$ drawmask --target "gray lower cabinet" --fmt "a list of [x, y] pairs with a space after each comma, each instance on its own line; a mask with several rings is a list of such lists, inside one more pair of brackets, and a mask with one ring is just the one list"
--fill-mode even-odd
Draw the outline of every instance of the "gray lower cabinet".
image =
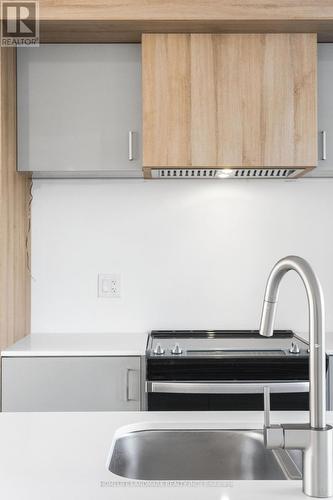
[[52, 411], [133, 411], [140, 410], [140, 398], [141, 390], [140, 357], [88, 357], [8, 357], [2, 358], [2, 410], [7, 412]]
[[17, 48], [17, 117], [18, 139], [18, 171], [33, 171], [36, 177], [69, 177], [84, 176], [142, 177], [141, 143], [141, 44], [42, 44], [39, 48]]
[[330, 355], [329, 358], [328, 378], [327, 389], [328, 387], [327, 409], [331, 411], [333, 411], [333, 355]]

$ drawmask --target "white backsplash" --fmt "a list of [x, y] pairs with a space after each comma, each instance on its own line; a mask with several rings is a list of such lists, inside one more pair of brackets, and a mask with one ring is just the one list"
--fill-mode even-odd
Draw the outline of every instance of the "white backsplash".
[[[325, 293], [327, 309], [327, 330], [333, 330], [333, 180], [305, 180], [292, 181], [227, 181], [59, 180], [34, 180], [32, 212], [32, 333], [77, 332], [111, 332], [148, 331], [152, 329], [258, 328], [265, 283], [269, 272], [276, 260], [288, 254], [298, 254], [308, 259], [318, 273]], [[308, 323], [305, 291], [295, 274], [289, 273], [282, 284], [276, 327], [306, 331]], [[97, 273], [121, 274], [121, 299], [97, 298]]]

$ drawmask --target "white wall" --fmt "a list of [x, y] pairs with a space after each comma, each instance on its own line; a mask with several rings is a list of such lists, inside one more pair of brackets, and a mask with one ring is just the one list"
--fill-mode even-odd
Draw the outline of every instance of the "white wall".
[[[298, 254], [308, 259], [318, 273], [326, 296], [328, 330], [333, 330], [333, 180], [306, 180], [293, 181], [170, 181], [40, 180], [34, 182], [32, 213], [32, 333], [138, 331], [168, 328], [257, 328], [265, 284], [269, 271], [277, 259], [288, 254]], [[290, 273], [282, 285], [277, 327], [307, 331], [307, 314], [305, 293], [296, 276]], [[97, 277], [98, 273], [122, 273], [122, 299], [97, 298]]]

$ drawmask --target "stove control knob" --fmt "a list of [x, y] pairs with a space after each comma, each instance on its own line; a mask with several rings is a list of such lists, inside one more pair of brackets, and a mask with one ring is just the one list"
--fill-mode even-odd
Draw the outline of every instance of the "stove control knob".
[[291, 346], [289, 350], [290, 353], [293, 354], [299, 354], [300, 350], [298, 344], [293, 342], [292, 342]]
[[173, 355], [180, 355], [182, 352], [182, 350], [179, 344], [177, 342], [171, 351]]
[[166, 351], [162, 348], [161, 344], [157, 344], [154, 350], [154, 354], [157, 355], [163, 355], [165, 352]]

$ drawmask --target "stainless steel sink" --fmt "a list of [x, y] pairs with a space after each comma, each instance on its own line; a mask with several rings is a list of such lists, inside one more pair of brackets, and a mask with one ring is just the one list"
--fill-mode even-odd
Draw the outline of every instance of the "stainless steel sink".
[[143, 480], [279, 480], [302, 479], [302, 455], [300, 451], [288, 450], [268, 450], [264, 447], [262, 430], [194, 430], [154, 429], [129, 432], [120, 436], [115, 442], [109, 466], [109, 470], [115, 474], [129, 478]]

